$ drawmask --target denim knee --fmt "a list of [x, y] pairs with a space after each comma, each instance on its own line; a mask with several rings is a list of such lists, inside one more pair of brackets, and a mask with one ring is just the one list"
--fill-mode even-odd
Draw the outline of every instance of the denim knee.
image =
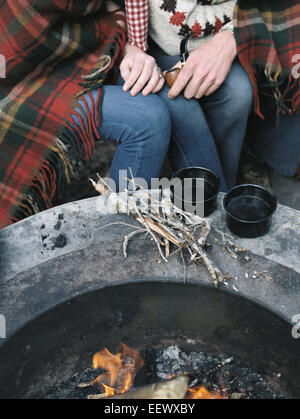
[[[153, 94], [145, 97], [142, 94], [132, 97], [129, 92], [124, 92], [121, 86], [108, 86], [104, 86], [104, 96], [102, 110], [102, 117], [99, 129], [100, 138], [114, 140], [126, 147], [135, 147], [136, 143], [142, 145], [151, 142], [153, 148], [158, 148], [163, 149], [168, 148], [171, 135], [171, 117], [168, 109], [162, 99]], [[90, 92], [95, 102], [98, 92], [95, 90]], [[86, 103], [91, 107], [91, 99], [85, 94]], [[78, 118], [73, 117], [75, 124]], [[83, 109], [86, 113], [85, 105]]]
[[130, 130], [135, 130], [139, 137], [138, 141], [151, 141], [152, 147], [162, 148], [164, 149], [169, 146], [171, 135], [171, 116], [169, 110], [163, 100], [155, 94], [152, 94], [146, 97], [139, 95], [136, 98], [136, 104], [135, 113], [128, 115], [128, 119]]

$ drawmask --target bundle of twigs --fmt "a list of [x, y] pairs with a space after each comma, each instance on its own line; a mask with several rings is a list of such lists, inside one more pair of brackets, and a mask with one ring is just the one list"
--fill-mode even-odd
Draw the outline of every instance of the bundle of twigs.
[[[173, 255], [180, 252], [184, 262], [184, 258], [182, 251], [186, 249], [192, 261], [197, 265], [204, 264], [211, 276], [214, 283], [217, 287], [223, 284], [226, 279], [220, 270], [216, 265], [209, 257], [205, 250], [208, 238], [213, 228], [209, 220], [198, 216], [187, 213], [176, 207], [168, 196], [161, 194], [159, 198], [156, 197], [136, 184], [133, 178], [129, 180], [132, 184], [132, 190], [119, 194], [113, 193], [106, 182], [98, 175], [98, 182], [91, 180], [94, 187], [109, 203], [119, 213], [126, 214], [140, 223], [142, 227], [138, 228], [133, 226], [133, 231], [125, 237], [123, 245], [124, 256], [126, 259], [129, 241], [134, 237], [141, 234], [145, 234], [151, 238], [156, 244], [161, 258], [166, 262]], [[235, 258], [238, 247], [223, 233], [219, 232], [222, 238], [223, 244], [232, 254]], [[172, 244], [176, 249], [171, 253]]]

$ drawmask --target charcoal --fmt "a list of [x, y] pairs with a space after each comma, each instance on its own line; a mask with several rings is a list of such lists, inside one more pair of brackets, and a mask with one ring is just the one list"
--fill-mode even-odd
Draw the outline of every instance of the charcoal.
[[216, 355], [208, 354], [201, 352], [194, 352], [187, 353], [174, 344], [162, 351], [157, 351], [156, 365], [157, 379], [166, 379], [167, 376], [174, 375], [188, 374], [191, 379], [190, 387], [194, 387], [198, 385], [206, 385], [212, 390], [221, 390], [224, 382], [229, 399], [232, 394], [237, 398], [237, 394], [244, 398], [255, 399], [278, 399], [283, 398], [278, 391], [274, 389], [258, 374], [250, 369], [243, 366], [232, 358], [222, 358]]
[[[279, 391], [273, 388], [266, 379], [252, 369], [242, 364], [233, 358], [223, 357], [209, 353], [199, 352], [186, 352], [176, 345], [173, 345], [164, 349], [148, 348], [143, 350], [141, 354], [144, 360], [144, 368], [137, 377], [134, 388], [143, 386], [167, 380], [173, 377], [184, 375], [188, 375], [190, 379], [190, 387], [195, 387], [199, 385], [204, 386], [210, 391], [221, 391], [225, 390], [225, 394], [232, 399], [282, 399], [284, 398]], [[99, 394], [100, 390], [98, 386], [88, 389], [81, 389], [77, 388], [77, 384], [95, 379], [99, 372], [95, 372], [91, 367], [89, 369], [77, 374], [64, 383], [48, 392], [45, 398], [50, 399], [86, 399], [87, 394]]]

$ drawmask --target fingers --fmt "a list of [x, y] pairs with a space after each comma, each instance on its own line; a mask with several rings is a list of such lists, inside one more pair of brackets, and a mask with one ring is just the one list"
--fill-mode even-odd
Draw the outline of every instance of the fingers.
[[203, 84], [205, 80], [205, 77], [200, 77], [195, 74], [190, 81], [186, 87], [184, 93], [184, 97], [187, 99], [195, 98], [199, 90]]
[[124, 87], [123, 85], [123, 90], [126, 91], [130, 90], [135, 84], [141, 75], [144, 69], [144, 63], [140, 61], [135, 61], [132, 66], [129, 67], [130, 70], [129, 74], [130, 75], [126, 78], [125, 79], [122, 74], [123, 79], [124, 78], [125, 82]]
[[159, 92], [163, 87], [165, 82], [165, 78], [163, 77], [161, 78], [160, 78], [158, 83], [156, 87], [153, 89], [152, 93], [154, 93], [154, 94]]
[[135, 96], [143, 90], [143, 95], [146, 96], [152, 93], [157, 93], [164, 86], [164, 78], [160, 76], [160, 72], [158, 67], [154, 58], [136, 49], [133, 54], [128, 54], [123, 60], [120, 67], [120, 73], [125, 82], [123, 88], [124, 91], [130, 91], [131, 95]]
[[[138, 94], [152, 78], [152, 77], [155, 78], [154, 71], [155, 70], [158, 78], [158, 76], [157, 67], [155, 61], [151, 56], [151, 60], [146, 60], [144, 64], [144, 66], [137, 80], [136, 81], [135, 79], [134, 86], [131, 91], [131, 95], [134, 96]], [[156, 82], [158, 81], [156, 78]]]
[[149, 81], [151, 87], [147, 89], [145, 93], [149, 94], [157, 85], [159, 77], [158, 68], [156, 62], [154, 58], [142, 52], [138, 52], [135, 54], [133, 54], [126, 57], [121, 64], [120, 69], [121, 75], [125, 82], [123, 88], [124, 91], [128, 91], [131, 90], [131, 95], [135, 96], [146, 86]]
[[[193, 76], [193, 72], [192, 68], [188, 65], [186, 64], [185, 66], [179, 74], [175, 82], [169, 92], [168, 95], [169, 98], [172, 99], [176, 98], [185, 88]], [[178, 63], [176, 66], [180, 67], [182, 63]]]
[[151, 93], [156, 93], [161, 90], [164, 85], [165, 79], [161, 76], [161, 72], [154, 58], [139, 49], [138, 47], [127, 44], [125, 48], [125, 56], [120, 66], [120, 73], [125, 82], [123, 88], [124, 91], [130, 91], [131, 95], [136, 96], [141, 90], [145, 97]]
[[204, 94], [204, 96], [209, 96], [211, 95], [220, 88], [221, 84], [222, 83], [217, 83], [215, 84], [208, 89]]
[[122, 77], [125, 82], [129, 79], [131, 71], [131, 67], [130, 60], [129, 60], [125, 57], [122, 62], [120, 66], [120, 73]]
[[152, 76], [147, 85], [142, 92], [145, 97], [151, 93], [157, 93], [163, 87], [164, 83], [164, 78], [160, 76], [161, 73], [159, 68], [156, 65], [155, 68], [153, 68]]
[[209, 96], [219, 89], [221, 87], [225, 80], [230, 70], [231, 69], [227, 70], [225, 67], [223, 70], [225, 70], [224, 71], [214, 77], [214, 82], [203, 94], [203, 96]]
[[200, 99], [204, 96], [209, 96], [219, 89], [223, 83], [226, 77], [222, 77], [214, 75], [209, 74], [205, 80], [204, 80], [197, 93], [195, 96], [196, 99]]
[[214, 81], [208, 76], [201, 84], [199, 88], [194, 97], [197, 99], [201, 99], [206, 93], [209, 90], [214, 86]]

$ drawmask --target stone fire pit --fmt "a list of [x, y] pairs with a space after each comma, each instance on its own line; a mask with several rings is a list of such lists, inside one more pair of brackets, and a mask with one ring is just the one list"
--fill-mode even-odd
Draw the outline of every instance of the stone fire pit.
[[[237, 239], [237, 246], [249, 249], [235, 261], [220, 245], [210, 247], [209, 256], [229, 279], [219, 291], [214, 288], [211, 277], [205, 268], [196, 269], [192, 263], [184, 268], [180, 255], [173, 256], [167, 264], [159, 259], [157, 249], [149, 239], [138, 237], [131, 241], [128, 250], [128, 258], [124, 259], [122, 248], [124, 237], [130, 230], [129, 225], [115, 225], [119, 221], [132, 225], [136, 223], [126, 216], [117, 214], [100, 197], [68, 204], [45, 212], [14, 225], [0, 232], [0, 315], [5, 316], [7, 327], [7, 339], [0, 339], [0, 398], [20, 398], [51, 397], [58, 392], [59, 397], [76, 397], [76, 374], [89, 370], [92, 354], [105, 346], [112, 347], [124, 341], [135, 347], [152, 348], [154, 344], [166, 349], [168, 345], [180, 345], [190, 351], [213, 353], [225, 360], [231, 356], [254, 371], [263, 374], [282, 395], [298, 398], [300, 393], [299, 341], [292, 337], [293, 319], [300, 311], [300, 212], [280, 206], [275, 216], [270, 234], [260, 239], [250, 240]], [[221, 195], [218, 210], [212, 217], [213, 224], [222, 231], [228, 233], [224, 220]]]
[[[126, 216], [114, 214], [112, 209], [105, 206], [103, 198], [97, 197], [57, 207], [16, 224], [0, 232], [0, 313], [6, 317], [8, 338], [31, 319], [68, 299], [113, 284], [159, 278], [164, 281], [182, 282], [184, 273], [180, 256], [175, 256], [167, 263], [157, 263], [157, 251], [149, 241], [143, 238], [136, 238], [130, 243], [128, 259], [124, 259], [122, 251], [123, 238], [128, 230], [126, 226], [114, 225], [100, 231], [102, 226], [119, 221], [135, 223]], [[224, 273], [230, 273], [233, 279], [229, 284], [230, 289], [271, 308], [290, 321], [293, 316], [300, 313], [300, 212], [279, 205], [270, 233], [261, 239], [249, 240], [237, 239], [238, 246], [249, 249], [251, 253], [249, 261], [235, 261], [218, 247], [212, 249], [210, 255], [217, 263]], [[211, 279], [205, 269], [197, 270], [192, 265], [187, 268], [187, 282], [211, 284]], [[222, 197], [220, 197], [219, 210], [211, 217], [218, 227], [227, 233], [222, 206]], [[268, 271], [266, 275], [257, 276], [257, 273]], [[6, 341], [0, 340], [0, 345]]]

